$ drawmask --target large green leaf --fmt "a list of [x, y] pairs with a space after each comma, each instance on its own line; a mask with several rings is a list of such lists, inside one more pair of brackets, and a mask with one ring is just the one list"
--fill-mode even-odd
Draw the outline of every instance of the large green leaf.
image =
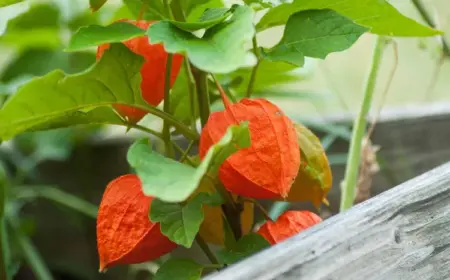
[[271, 9], [265, 14], [257, 25], [257, 30], [261, 31], [267, 28], [285, 24], [289, 17], [294, 13], [305, 10], [318, 9], [332, 9], [353, 20], [358, 24], [364, 26], [371, 28], [371, 32], [375, 34], [394, 36], [433, 36], [441, 33], [429, 27], [422, 25], [411, 19], [404, 16], [385, 0], [344, 0], [340, 1], [332, 0], [295, 0], [291, 3], [285, 3]]
[[116, 22], [107, 26], [93, 25], [86, 26], [79, 29], [72, 37], [66, 50], [67, 51], [76, 51], [96, 46], [107, 43], [113, 43], [120, 42], [137, 37], [145, 35], [145, 30], [142, 29], [132, 24], [125, 22]]
[[258, 252], [270, 246], [270, 244], [265, 238], [260, 235], [255, 233], [251, 233], [242, 237], [231, 249], [224, 249], [218, 252], [217, 256], [222, 264], [232, 264], [237, 262]]
[[181, 29], [190, 32], [202, 29], [208, 29], [224, 21], [231, 13], [233, 9], [221, 8], [211, 8], [213, 9], [208, 9], [202, 14], [200, 18], [195, 21], [191, 22], [187, 22], [169, 21], [171, 23]]
[[141, 80], [140, 71], [143, 61], [141, 57], [134, 54], [121, 44], [114, 44], [102, 57], [99, 62], [83, 73], [72, 75], [68, 75], [59, 70], [53, 71], [42, 77], [33, 79], [22, 87], [8, 100], [0, 111], [0, 139], [8, 139], [20, 133], [67, 116], [81, 110], [116, 104], [134, 106], [151, 112], [157, 115], [165, 114], [146, 103], [141, 96], [140, 87]]
[[0, 7], [4, 7], [10, 5], [22, 2], [25, 0], [0, 0]]
[[174, 242], [187, 248], [191, 247], [200, 228], [200, 226], [204, 219], [203, 204], [208, 204], [214, 206], [220, 205], [223, 201], [221, 199], [204, 192], [198, 194], [183, 205], [178, 203], [169, 203], [155, 198], [151, 203], [150, 216], [151, 221], [160, 223], [161, 232]]
[[302, 11], [295, 14], [291, 15], [286, 25], [283, 37], [279, 43], [274, 47], [265, 55], [272, 60], [279, 60], [288, 62], [298, 66], [302, 66], [304, 62], [304, 56], [324, 59], [329, 53], [342, 51], [352, 46], [360, 36], [370, 29], [356, 24], [351, 20], [332, 10], [325, 9], [323, 10], [312, 10]]
[[245, 44], [251, 40], [254, 34], [253, 15], [251, 8], [244, 6], [239, 6], [235, 8], [230, 19], [207, 30], [201, 39], [192, 34], [177, 27], [172, 23], [163, 21], [153, 24], [148, 30], [148, 32], [151, 43], [163, 43], [167, 51], [171, 53], [186, 53], [192, 63], [201, 70], [214, 73], [226, 73], [231, 72], [241, 67], [248, 67], [253, 66], [256, 62], [255, 56], [246, 48]]
[[221, 140], [210, 148], [200, 165], [196, 168], [178, 162], [153, 151], [149, 145], [147, 140], [139, 140], [130, 147], [127, 157], [129, 164], [135, 169], [143, 184], [143, 191], [146, 195], [158, 198], [167, 202], [180, 202], [186, 200], [195, 190], [199, 185], [204, 175], [208, 173], [215, 176], [218, 169], [225, 159], [239, 149], [250, 146], [250, 135], [247, 123], [243, 123], [239, 126], [235, 125], [230, 126]]
[[156, 280], [197, 280], [201, 279], [201, 275], [203, 270], [203, 266], [189, 259], [170, 259], [163, 264], [158, 270], [153, 279]]

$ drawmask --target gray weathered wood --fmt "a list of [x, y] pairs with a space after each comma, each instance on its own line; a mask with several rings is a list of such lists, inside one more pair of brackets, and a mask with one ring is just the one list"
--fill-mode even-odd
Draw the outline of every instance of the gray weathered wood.
[[204, 278], [210, 280], [264, 280], [269, 279], [344, 280], [394, 280], [398, 279], [417, 280], [450, 280], [450, 162], [446, 164], [404, 183], [323, 222], [291, 238], [222, 271]]

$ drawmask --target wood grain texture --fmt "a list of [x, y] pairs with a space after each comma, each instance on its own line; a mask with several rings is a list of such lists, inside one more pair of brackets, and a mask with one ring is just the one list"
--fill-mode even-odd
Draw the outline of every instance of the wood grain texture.
[[399, 279], [416, 280], [450, 280], [450, 162], [387, 191], [321, 223], [291, 238], [222, 271], [204, 278], [208, 280], [264, 280], [268, 279], [347, 280], [395, 280]]

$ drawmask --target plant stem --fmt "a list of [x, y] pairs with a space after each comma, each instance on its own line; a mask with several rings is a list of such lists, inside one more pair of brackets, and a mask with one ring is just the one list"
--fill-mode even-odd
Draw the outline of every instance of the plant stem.
[[141, 125], [129, 123], [127, 123], [126, 126], [132, 128], [137, 129], [155, 136], [162, 140], [164, 140], [162, 133], [155, 131], [149, 128], [145, 127]]
[[37, 280], [53, 280], [52, 274], [46, 266], [45, 263], [37, 250], [28, 237], [21, 232], [17, 223], [12, 217], [8, 217], [8, 222], [11, 228], [13, 229], [14, 233], [13, 237], [15, 238], [20, 249], [26, 261], [30, 266]]
[[191, 141], [188, 146], [186, 150], [184, 152], [180, 158], [180, 160], [178, 161], [182, 162], [187, 158], [189, 153], [194, 145], [195, 141]]
[[[180, 154], [184, 154], [185, 152], [182, 148], [175, 143], [173, 141], [173, 146]], [[185, 159], [188, 163], [190, 165], [193, 167], [196, 167], [196, 164], [187, 156]]]
[[220, 264], [217, 258], [213, 252], [211, 250], [207, 244], [202, 237], [198, 234], [197, 233], [196, 240], [196, 241], [199, 246], [208, 258], [212, 264], [218, 265]]
[[345, 175], [344, 179], [341, 183], [341, 196], [340, 211], [344, 211], [352, 207], [354, 201], [361, 156], [362, 141], [364, 137], [366, 128], [366, 117], [370, 109], [371, 105], [377, 77], [381, 62], [383, 51], [387, 40], [381, 36], [377, 37], [373, 53], [372, 64], [366, 83], [365, 92], [359, 113], [354, 123], [350, 145], [349, 153], [347, 161]]
[[215, 182], [216, 189], [224, 200], [226, 204], [222, 205], [222, 210], [230, 226], [236, 241], [240, 239], [242, 235], [241, 225], [241, 221], [240, 217], [243, 209], [242, 205], [236, 203], [231, 195], [220, 182]]
[[[164, 94], [164, 106], [163, 108], [164, 112], [170, 112], [170, 90], [171, 72], [173, 56], [172, 54], [168, 54], [166, 65], [165, 81]], [[171, 140], [170, 129], [170, 125], [165, 119], [164, 121], [163, 127], [163, 131], [162, 133], [166, 149], [166, 155], [171, 158], [175, 157], [174, 156], [174, 152]]]
[[253, 203], [260, 211], [263, 215], [266, 220], [269, 221], [273, 221], [272, 217], [271, 217], [267, 211], [257, 200], [250, 198], [241, 198], [245, 201], [247, 201]]
[[186, 74], [188, 78], [188, 90], [190, 106], [191, 118], [191, 129], [196, 130], [196, 116], [198, 116], [196, 109], [195, 103], [196, 97], [196, 87], [195, 80], [193, 76], [191, 67], [188, 58], [185, 58], [184, 61]]
[[249, 98], [250, 98], [253, 92], [254, 84], [255, 84], [257, 71], [259, 67], [261, 59], [261, 54], [257, 44], [256, 35], [252, 38], [253, 48], [255, 54], [257, 58], [257, 62], [255, 66], [253, 67], [250, 78], [246, 93], [246, 97]]
[[209, 117], [210, 113], [210, 103], [208, 87], [207, 78], [207, 73], [202, 71], [198, 69], [192, 69], [194, 70], [193, 75], [195, 79], [197, 88], [197, 94], [199, 109], [199, 113], [202, 126], [203, 127], [205, 126]]
[[173, 16], [170, 4], [170, 0], [164, 0], [163, 2], [165, 10], [166, 10], [166, 12], [170, 19], [174, 19], [174, 16]]
[[6, 174], [3, 170], [3, 168], [0, 164], [0, 279], [10, 279], [7, 272], [7, 264], [8, 266], [7, 257], [7, 251], [9, 246], [6, 242], [6, 230], [4, 220], [4, 216], [6, 200]]
[[[425, 7], [421, 0], [412, 0], [412, 2], [415, 7], [416, 8], [423, 19], [428, 25], [434, 28], [438, 27], [437, 26], [432, 17], [428, 12]], [[445, 40], [444, 36], [441, 35], [443, 51], [444, 56], [450, 56], [450, 47], [446, 40]]]

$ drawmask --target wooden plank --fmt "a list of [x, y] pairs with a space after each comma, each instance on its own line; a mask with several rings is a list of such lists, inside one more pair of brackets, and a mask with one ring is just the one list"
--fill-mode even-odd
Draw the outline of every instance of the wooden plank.
[[407, 279], [412, 280], [450, 280], [450, 162], [387, 191], [321, 223], [291, 238], [222, 271], [204, 278], [210, 280], [264, 280], [268, 279], [347, 280], [385, 280]]

